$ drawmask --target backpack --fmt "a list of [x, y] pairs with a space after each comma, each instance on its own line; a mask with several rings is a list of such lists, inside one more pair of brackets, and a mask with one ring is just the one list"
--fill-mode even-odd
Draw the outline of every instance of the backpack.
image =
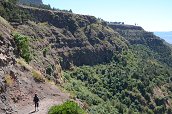
[[36, 95], [34, 98], [34, 102], [38, 102], [39, 100], [39, 99]]

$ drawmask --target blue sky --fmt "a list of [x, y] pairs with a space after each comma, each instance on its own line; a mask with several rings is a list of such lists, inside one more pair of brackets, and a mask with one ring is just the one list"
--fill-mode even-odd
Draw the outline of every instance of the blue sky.
[[91, 15], [101, 18], [107, 21], [111, 21], [116, 22], [114, 21], [124, 22], [127, 24], [133, 24], [133, 26], [136, 22], [139, 26], [142, 26], [145, 30], [150, 31], [172, 31], [172, 0], [43, 0], [44, 4], [49, 4], [53, 7], [61, 9], [65, 9], [67, 10], [72, 9], [73, 12], [78, 14]]

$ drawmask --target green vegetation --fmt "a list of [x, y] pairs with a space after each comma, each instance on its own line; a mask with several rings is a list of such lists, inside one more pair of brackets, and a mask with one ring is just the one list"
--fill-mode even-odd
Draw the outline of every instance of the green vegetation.
[[[170, 85], [169, 79], [172, 79], [171, 73], [171, 69], [166, 65], [154, 59], [157, 54], [145, 46], [143, 45], [132, 45], [129, 50], [115, 55], [111, 63], [107, 64], [103, 64], [94, 66], [87, 66], [79, 67], [71, 71], [65, 71], [64, 75], [66, 83], [63, 85], [66, 89], [75, 93], [77, 98], [81, 99], [89, 104], [88, 112], [92, 114], [116, 114], [121, 113], [128, 114], [141, 113], [145, 114], [160, 113], [158, 114], [169, 113], [171, 110], [166, 102], [172, 98], [169, 97], [172, 93], [168, 88]], [[168, 96], [156, 96], [157, 92], [159, 92], [155, 89], [160, 88], [165, 87], [164, 91], [168, 91]]]
[[31, 18], [30, 14], [27, 12], [23, 10], [16, 6], [16, 0], [13, 0], [9, 1], [1, 1], [0, 4], [0, 15], [5, 19], [10, 22], [21, 23], [22, 23]]
[[51, 107], [48, 113], [49, 114], [86, 114], [86, 112], [78, 106], [78, 104], [72, 101], [68, 101], [66, 102], [61, 105], [59, 105]]
[[147, 47], [155, 53], [156, 53], [156, 57], [155, 55], [154, 58], [162, 63], [166, 64], [171, 67], [172, 67], [172, 56], [171, 52], [172, 54], [172, 49], [157, 37], [151, 32], [147, 32], [143, 30], [133, 30], [128, 28], [128, 29], [125, 30], [121, 29], [117, 29], [117, 30], [120, 34], [122, 36], [127, 39], [130, 43], [131, 44], [141, 44]]
[[15, 4], [19, 1], [17, 0], [6, 0], [9, 1], [11, 3]]
[[[113, 30], [107, 26], [107, 22], [104, 26], [93, 17], [88, 20], [84, 17], [76, 15], [77, 17], [70, 15], [60, 16], [61, 12], [59, 15], [52, 15], [54, 21], [44, 20], [56, 27], [63, 28], [62, 36], [68, 36], [70, 32], [77, 38], [80, 38], [84, 40], [76, 39], [71, 39], [59, 47], [68, 46], [72, 52], [66, 51], [63, 53], [65, 57], [59, 57], [59, 59], [63, 68], [71, 68], [71, 71], [64, 71], [64, 88], [74, 94], [85, 103], [84, 108], [91, 114], [139, 114], [137, 113], [146, 114], [172, 114], [172, 96], [172, 83], [171, 85], [172, 77], [172, 53], [171, 49], [152, 33], [147, 32], [141, 29], [125, 29], [119, 28]], [[37, 17], [33, 17], [27, 11], [22, 10], [15, 5], [15, 2], [0, 2], [0, 15], [11, 22], [23, 23], [25, 19], [30, 19], [34, 21], [40, 21]], [[49, 112], [49, 114], [71, 114], [69, 113], [81, 114], [85, 113], [75, 102], [68, 101], [61, 105], [52, 107]], [[31, 60], [31, 54], [29, 48], [29, 38], [19, 34], [15, 34], [14, 37], [20, 56], [28, 62]], [[45, 81], [42, 75], [39, 71], [34, 70], [29, 65], [22, 61], [17, 62], [31, 70], [34, 80], [40, 82]], [[54, 79], [53, 74], [55, 72], [56, 68], [50, 65], [45, 69], [48, 79]], [[48, 58], [47, 54], [50, 48], [46, 47], [42, 51], [43, 56]], [[7, 76], [5, 81], [9, 86], [11, 83], [11, 77]], [[71, 50], [76, 47], [79, 48], [85, 48], [86, 51], [78, 50], [78, 52]], [[89, 43], [88, 47], [79, 42], [84, 42], [85, 41]], [[94, 47], [94, 50], [87, 51], [90, 47]], [[85, 64], [94, 66], [81, 66]], [[49, 5], [46, 9], [52, 9]], [[41, 26], [45, 26], [44, 22]], [[61, 44], [61, 41], [56, 40]], [[80, 66], [82, 67], [75, 67], [76, 66]], [[117, 34], [114, 30], [118, 32]]]
[[29, 38], [27, 36], [21, 35], [16, 33], [15, 35], [14, 33], [14, 39], [17, 45], [18, 51], [20, 55], [23, 59], [25, 59], [26, 62], [29, 62], [31, 59], [31, 55], [29, 47]]
[[43, 49], [43, 56], [46, 57], [48, 51], [50, 50], [49, 47], [47, 47]]

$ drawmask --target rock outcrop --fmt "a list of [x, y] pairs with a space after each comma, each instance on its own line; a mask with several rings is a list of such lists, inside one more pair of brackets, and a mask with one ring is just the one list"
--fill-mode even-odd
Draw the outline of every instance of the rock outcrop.
[[[124, 49], [127, 49], [127, 41], [109, 27], [105, 26], [94, 17], [93, 16], [81, 15], [56, 11], [43, 10], [35, 8], [31, 9], [32, 8], [21, 7], [25, 12], [29, 12], [31, 16], [30, 20], [38, 23], [34, 23], [30, 22], [27, 24], [18, 26], [18, 31], [23, 34], [33, 37], [36, 39], [39, 38], [43, 39], [46, 42], [44, 46], [42, 42], [42, 47], [48, 46], [50, 46], [59, 57], [62, 58], [60, 62], [62, 67], [62, 68], [67, 69], [71, 67], [72, 65], [76, 66], [89, 65], [101, 64], [99, 63], [109, 62], [113, 56], [114, 52], [121, 51]], [[41, 24], [42, 22], [43, 26]]]
[[[0, 67], [1, 65], [0, 74], [0, 95], [2, 99], [0, 101], [1, 106], [0, 113], [12, 113], [17, 112], [17, 108], [14, 106], [20, 106], [20, 104], [25, 104], [25, 100], [32, 100], [32, 97], [35, 92], [39, 92], [41, 99], [48, 95], [49, 96], [54, 93], [47, 89], [45, 89], [49, 87], [47, 83], [44, 78], [51, 80], [55, 82], [55, 84], [59, 84], [63, 83], [62, 69], [71, 69], [75, 66], [88, 65], [94, 65], [111, 61], [111, 59], [115, 52], [120, 52], [128, 48], [127, 41], [116, 32], [107, 26], [105, 26], [94, 17], [92, 16], [78, 15], [70, 13], [46, 10], [36, 8], [26, 7], [19, 7], [15, 5], [14, 10], [18, 11], [22, 11], [23, 15], [28, 16], [28, 20], [24, 22], [25, 18], [16, 17], [20, 20], [15, 24], [12, 23], [17, 19], [9, 19], [5, 9], [3, 13], [5, 18], [8, 19], [8, 23], [5, 19], [1, 18], [0, 26], [0, 30], [1, 34], [0, 39], [1, 46], [0, 51]], [[29, 64], [19, 57], [20, 55], [17, 50], [18, 48], [15, 41], [13, 37], [14, 31], [21, 35], [25, 35], [29, 37], [29, 48], [32, 55], [32, 59]], [[7, 4], [2, 2], [2, 6]], [[40, 82], [37, 80], [41, 80]]]
[[[24, 109], [29, 107], [27, 105], [32, 106], [33, 97], [35, 93], [38, 93], [39, 95], [40, 100], [47, 98], [49, 101], [53, 100], [52, 98], [56, 99], [59, 103], [68, 99], [69, 99], [69, 95], [61, 92], [62, 91], [59, 91], [55, 85], [45, 81], [41, 82], [36, 82], [35, 79], [39, 80], [39, 77], [44, 75], [46, 67], [51, 64], [55, 64], [52, 74], [54, 80], [56, 84], [61, 84], [62, 82], [62, 72], [61, 67], [58, 63], [54, 63], [57, 61], [52, 61], [53, 59], [47, 60], [49, 59], [43, 59], [42, 62], [45, 60], [45, 65], [39, 66], [44, 68], [44, 70], [40, 71], [42, 70], [36, 66], [34, 62], [29, 64], [24, 61], [23, 59], [19, 58], [19, 53], [16, 52], [17, 47], [14, 40], [13, 35], [12, 36], [14, 29], [4, 18], [0, 17], [0, 68], [0, 113], [3, 114], [15, 114], [19, 112], [20, 113], [30, 113], [28, 112], [23, 112], [19, 109], [23, 108]], [[32, 111], [32, 107], [29, 108], [31, 109], [26, 111]], [[44, 79], [46, 77], [42, 77], [44, 81]], [[54, 95], [58, 95], [57, 97]]]
[[160, 55], [155, 57], [162, 62], [168, 64], [166, 65], [172, 66], [172, 63], [168, 61], [172, 61], [172, 56], [171, 52], [172, 52], [171, 48], [167, 45], [165, 44], [164, 40], [163, 40], [160, 38], [156, 36], [151, 32], [148, 32], [146, 31], [142, 28], [138, 26], [128, 25], [110, 25], [108, 26], [112, 28], [112, 29], [116, 31], [127, 40], [128, 40], [131, 45], [137, 45], [139, 44], [144, 45], [148, 47], [153, 51], [159, 54]]
[[[59, 84], [63, 83], [63, 78], [62, 69], [68, 69], [72, 70], [76, 66], [91, 65], [89, 66], [100, 64], [107, 63], [111, 62], [113, 57], [114, 57], [118, 54], [120, 55], [123, 51], [127, 51], [131, 45], [137, 45], [139, 44], [147, 46], [154, 52], [158, 53], [157, 60], [158, 60], [172, 66], [171, 62], [167, 63], [166, 59], [171, 61], [171, 50], [168, 46], [164, 45], [163, 41], [158, 37], [156, 37], [153, 33], [144, 31], [143, 28], [136, 26], [122, 25], [118, 25], [108, 26], [95, 18], [94, 16], [81, 15], [59, 11], [55, 11], [36, 8], [31, 7], [27, 6], [12, 6], [12, 3], [4, 2], [0, 2], [1, 6], [3, 10], [2, 15], [6, 19], [0, 18], [0, 113], [13, 113], [18, 110], [15, 106], [25, 105], [27, 100], [31, 102], [33, 94], [39, 91], [39, 94], [42, 99], [48, 96], [50, 97], [57, 93], [60, 94], [60, 91], [56, 91], [55, 86], [52, 87], [50, 83], [46, 81], [47, 79], [54, 82], [58, 85]], [[29, 40], [29, 52], [32, 56], [32, 60], [28, 63], [23, 60], [20, 56], [17, 45], [15, 41], [13, 35], [16, 31], [18, 34], [27, 36]], [[11, 9], [6, 8], [7, 3], [11, 5]], [[40, 0], [38, 4], [43, 4]], [[13, 24], [14, 21], [18, 24]], [[20, 11], [20, 15], [16, 15], [19, 13]]]

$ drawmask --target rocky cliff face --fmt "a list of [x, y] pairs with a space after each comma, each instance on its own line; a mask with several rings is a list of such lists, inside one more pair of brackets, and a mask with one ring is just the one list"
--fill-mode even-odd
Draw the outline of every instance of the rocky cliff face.
[[[7, 19], [9, 19], [9, 22], [2, 18], [0, 24], [0, 64], [0, 98], [1, 96], [0, 104], [1, 106], [0, 113], [16, 113], [22, 104], [22, 106], [26, 105], [24, 100], [32, 101], [32, 97], [35, 92], [39, 92], [40, 96], [42, 99], [46, 96], [50, 96], [54, 94], [55, 90], [51, 91], [46, 88], [52, 88], [45, 79], [53, 80], [56, 84], [60, 84], [63, 82], [62, 77], [62, 69], [71, 69], [75, 66], [88, 65], [96, 65], [96, 64], [109, 62], [113, 56], [115, 52], [120, 52], [123, 50], [127, 50], [128, 46], [127, 41], [116, 32], [107, 26], [105, 26], [94, 17], [90, 16], [78, 15], [70, 13], [56, 12], [45, 10], [35, 8], [25, 7], [20, 8], [11, 6], [12, 9], [10, 14], [17, 9], [16, 11], [21, 11], [23, 15], [27, 15], [29, 20], [24, 19], [18, 16], [17, 21], [15, 16], [11, 22], [9, 16], [6, 12], [6, 7], [2, 6], [7, 4], [2, 2], [1, 6], [5, 9], [2, 15]], [[13, 34], [16, 32], [21, 35], [25, 35], [29, 37], [29, 46], [30, 52], [32, 56], [32, 60], [28, 63], [21, 59], [16, 42], [15, 43]], [[19, 18], [22, 21], [18, 21]]]
[[12, 64], [14, 61], [13, 62], [14, 58], [13, 53], [14, 47], [13, 49], [14, 43], [9, 33], [11, 33], [12, 29], [12, 27], [9, 23], [8, 25], [8, 22], [1, 17], [0, 18], [0, 48], [1, 46], [0, 51], [0, 67], [3, 67], [7, 65], [8, 64]]
[[[11, 113], [18, 110], [15, 108], [16, 104], [20, 107], [20, 104], [25, 103], [24, 100], [28, 100], [32, 101], [32, 96], [37, 90], [40, 94], [41, 98], [43, 98], [48, 95], [50, 97], [55, 94], [47, 88], [51, 88], [46, 80], [47, 79], [55, 82], [55, 84], [59, 84], [63, 83], [62, 69], [72, 69], [76, 66], [89, 65], [95, 65], [105, 63], [109, 63], [115, 55], [127, 51], [129, 46], [134, 45], [141, 44], [148, 47], [159, 54], [158, 59], [162, 61], [167, 62], [163, 59], [163, 56], [168, 57], [168, 60], [170, 60], [171, 51], [168, 46], [164, 45], [162, 40], [152, 34], [152, 33], [144, 31], [141, 27], [134, 26], [118, 25], [108, 26], [104, 24], [92, 16], [80, 15], [58, 11], [54, 11], [36, 8], [25, 6], [19, 7], [10, 5], [10, 9], [6, 9], [7, 3], [2, 3], [1, 7], [3, 7], [3, 12], [0, 12], [0, 14], [6, 19], [0, 18], [0, 88], [0, 113]], [[32, 55], [32, 59], [28, 64], [21, 58], [18, 49], [17, 44], [14, 40], [14, 36], [13, 35], [16, 31], [18, 34], [28, 36], [29, 40], [29, 44], [30, 54]], [[20, 12], [20, 15], [17, 15], [15, 11]], [[170, 61], [168, 64], [171, 65]], [[5, 21], [8, 20], [9, 22]]]
[[121, 35], [131, 43], [129, 44], [145, 44], [149, 41], [148, 40], [152, 39], [156, 39], [160, 41], [160, 39], [154, 35], [153, 34], [153, 33], [145, 31], [144, 29], [138, 26], [130, 25], [109, 25], [113, 30], [118, 31], [119, 34], [120, 32], [120, 36]]
[[159, 57], [155, 57], [159, 60], [164, 63], [169, 64], [167, 65], [172, 66], [171, 62], [168, 62], [172, 60], [172, 56], [168, 56], [171, 55], [171, 50], [169, 46], [164, 43], [164, 40], [163, 40], [156, 36], [151, 32], [148, 32], [146, 31], [142, 28], [138, 26], [128, 25], [110, 25], [108, 26], [112, 28], [112, 29], [116, 31], [127, 40], [128, 40], [131, 45], [136, 45], [140, 44], [148, 47], [152, 50], [160, 55]]
[[15, 61], [14, 57], [15, 57], [13, 53], [14, 48], [13, 45], [14, 43], [10, 35], [10, 34], [12, 30], [12, 26], [5, 20], [1, 17], [0, 18], [0, 97], [1, 97], [0, 101], [0, 105], [1, 109], [0, 110], [6, 110], [7, 112], [11, 110], [11, 108], [9, 102], [6, 100], [9, 99], [9, 96], [6, 96], [5, 92], [6, 90], [6, 84], [4, 82], [4, 78], [7, 73], [11, 73], [10, 72], [12, 68], [11, 66], [15, 63]]
[[[62, 59], [60, 62], [63, 69], [69, 68], [74, 65], [78, 66], [85, 65], [93, 65], [105, 62], [109, 62], [111, 59], [115, 51], [122, 51], [123, 49], [127, 49], [127, 41], [123, 38], [116, 32], [113, 31], [110, 27], [102, 25], [102, 23], [98, 21], [95, 17], [91, 16], [72, 14], [73, 13], [55, 12], [45, 10], [25, 8], [24, 7], [21, 9], [26, 11], [24, 12], [28, 12], [31, 16], [30, 20], [34, 22], [37, 22], [38, 24], [34, 23], [34, 25], [29, 22], [28, 24], [18, 26], [17, 28], [20, 33], [30, 36], [34, 37], [35, 39], [40, 38], [46, 41], [46, 46], [50, 46], [53, 51]], [[41, 26], [41, 22], [44, 26]]]
[[[54, 86], [45, 80], [46, 76], [50, 78], [56, 82], [56, 84], [60, 84], [62, 81], [61, 77], [62, 75], [61, 67], [59, 64], [59, 62], [50, 56], [45, 59], [40, 57], [34, 57], [41, 60], [37, 61], [39, 62], [34, 62], [36, 61], [35, 59], [29, 64], [19, 57], [20, 56], [17, 50], [17, 46], [14, 40], [14, 38], [12, 34], [15, 29], [4, 19], [0, 16], [0, 113], [2, 114], [6, 114], [6, 113], [10, 114], [17, 113], [29, 113], [33, 109], [31, 106], [30, 110], [28, 107], [32, 105], [33, 97], [35, 93], [38, 93], [39, 95], [40, 100], [49, 98], [53, 98], [53, 96], [57, 93], [60, 98], [57, 99], [58, 102], [61, 102], [60, 99], [63, 100], [68, 99], [68, 95], [62, 93], [58, 90], [56, 86]], [[48, 67], [51, 70], [48, 74]], [[41, 65], [35, 65], [40, 63], [41, 61]], [[39, 49], [37, 49], [37, 52], [39, 52]], [[23, 111], [25, 110], [26, 112]]]

